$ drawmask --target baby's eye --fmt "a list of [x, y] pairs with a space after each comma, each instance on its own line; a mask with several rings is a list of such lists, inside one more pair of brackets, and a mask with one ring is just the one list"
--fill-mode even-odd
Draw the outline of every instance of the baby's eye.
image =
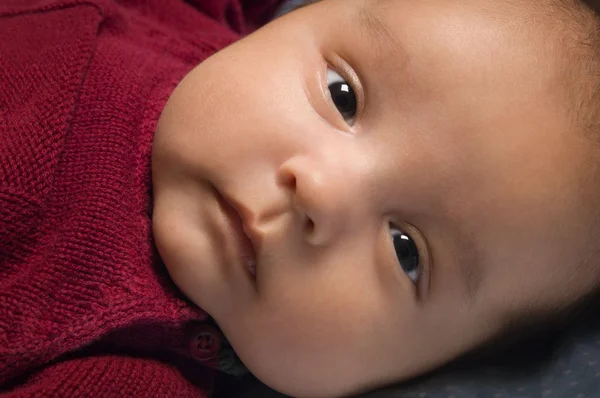
[[353, 124], [357, 109], [357, 102], [355, 93], [350, 84], [345, 81], [345, 79], [332, 69], [327, 69], [327, 83], [333, 103], [344, 119], [349, 125]]
[[420, 277], [421, 269], [419, 262], [419, 256], [418, 249], [412, 238], [399, 229], [391, 223], [389, 225], [394, 247], [398, 261], [403, 270], [412, 281], [416, 283]]

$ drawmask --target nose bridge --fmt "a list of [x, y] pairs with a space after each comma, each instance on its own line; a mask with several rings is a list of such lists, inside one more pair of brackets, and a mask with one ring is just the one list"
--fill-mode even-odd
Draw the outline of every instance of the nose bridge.
[[291, 192], [293, 208], [303, 216], [308, 226], [307, 231], [311, 243], [323, 245], [334, 239], [350, 227], [365, 207], [363, 202], [366, 198], [364, 190], [366, 173], [361, 164], [360, 157], [351, 149], [351, 145], [344, 146], [340, 145], [327, 147], [323, 145], [318, 149], [314, 149], [308, 152], [295, 155], [284, 162], [280, 168], [279, 179], [281, 184]]

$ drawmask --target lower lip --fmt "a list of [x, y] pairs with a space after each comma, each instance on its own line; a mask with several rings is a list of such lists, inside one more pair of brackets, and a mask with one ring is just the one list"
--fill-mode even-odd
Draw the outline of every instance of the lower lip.
[[227, 223], [230, 227], [233, 235], [236, 241], [236, 245], [239, 249], [239, 254], [243, 263], [246, 267], [247, 270], [254, 278], [256, 274], [256, 256], [252, 242], [245, 233], [241, 219], [237, 211], [219, 194], [217, 194], [220, 207]]

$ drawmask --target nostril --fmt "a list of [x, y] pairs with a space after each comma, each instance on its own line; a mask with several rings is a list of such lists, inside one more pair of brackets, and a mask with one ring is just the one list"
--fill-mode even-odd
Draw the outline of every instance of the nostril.
[[296, 189], [297, 181], [296, 182], [296, 177], [293, 173], [289, 172], [284, 172], [286, 173], [281, 173], [279, 177], [279, 183], [285, 187], [293, 191], [297, 190]]
[[314, 221], [309, 217], [306, 217], [305, 227], [305, 231], [307, 235], [312, 235], [314, 231], [315, 227]]

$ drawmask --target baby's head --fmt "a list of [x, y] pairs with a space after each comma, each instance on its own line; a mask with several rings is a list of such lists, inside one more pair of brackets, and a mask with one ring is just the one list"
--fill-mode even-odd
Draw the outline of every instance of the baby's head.
[[524, 315], [555, 314], [596, 290], [600, 282], [598, 251], [600, 232], [600, 143], [596, 143], [600, 79], [598, 26], [593, 13], [575, 0], [326, 0], [289, 14], [196, 66], [175, 90], [159, 121], [153, 155], [155, 241], [173, 280], [189, 298], [213, 316], [245, 364], [260, 380], [285, 393], [302, 396], [334, 396], [409, 378], [432, 369], [491, 340]]

